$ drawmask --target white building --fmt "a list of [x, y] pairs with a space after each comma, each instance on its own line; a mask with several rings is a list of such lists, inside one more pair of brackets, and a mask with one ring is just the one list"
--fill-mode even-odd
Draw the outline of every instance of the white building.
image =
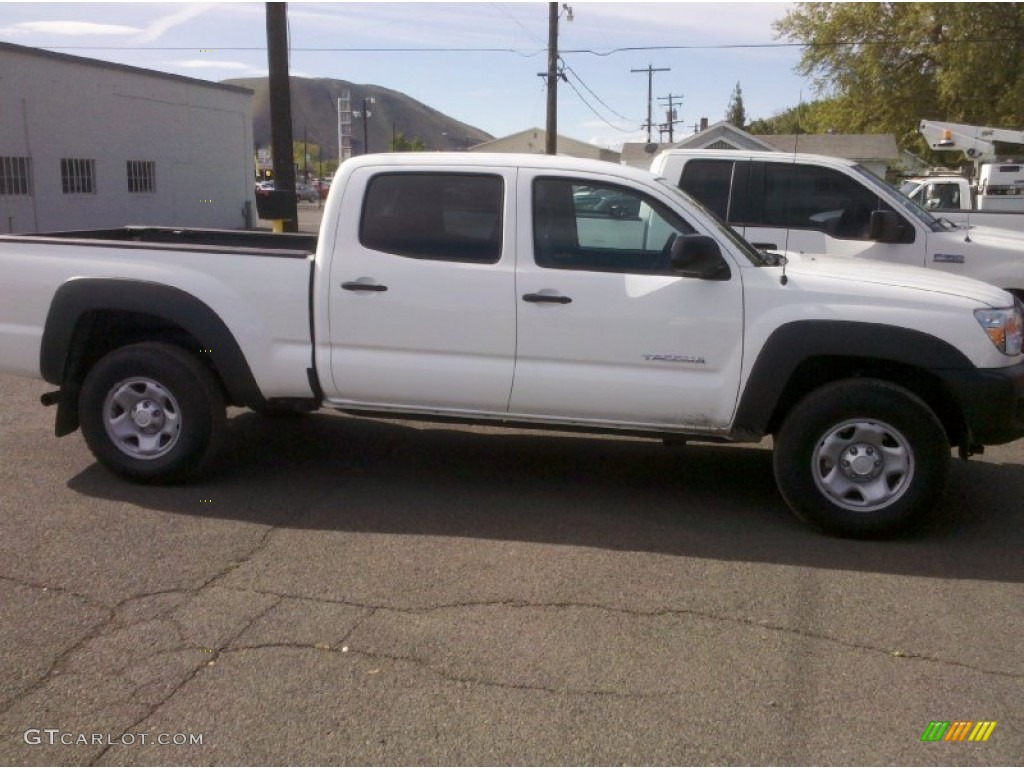
[[0, 42], [0, 234], [146, 225], [239, 228], [255, 223], [253, 136], [249, 89], [241, 88]]

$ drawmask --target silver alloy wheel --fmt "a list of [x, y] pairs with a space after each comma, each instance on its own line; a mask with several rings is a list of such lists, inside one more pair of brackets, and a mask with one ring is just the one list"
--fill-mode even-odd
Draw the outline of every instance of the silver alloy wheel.
[[847, 510], [858, 512], [871, 512], [887, 507], [901, 498], [911, 485], [915, 469], [913, 452], [907, 439], [890, 425], [878, 421], [850, 420], [831, 428], [817, 444], [812, 457], [812, 472], [816, 486], [833, 503]]
[[143, 377], [136, 377], [118, 382], [109, 391], [103, 404], [103, 423], [110, 441], [121, 451], [134, 459], [151, 460], [163, 457], [173, 449], [181, 433], [181, 413], [177, 401], [169, 391], [156, 381]]

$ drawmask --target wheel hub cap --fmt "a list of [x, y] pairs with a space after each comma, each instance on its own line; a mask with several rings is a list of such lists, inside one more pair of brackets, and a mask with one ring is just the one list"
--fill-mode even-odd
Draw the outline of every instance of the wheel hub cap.
[[182, 426], [181, 413], [178, 403], [171, 391], [157, 381], [146, 377], [137, 377], [118, 382], [108, 392], [104, 405], [104, 427], [112, 443], [123, 453], [135, 459], [148, 460], [158, 459], [170, 453], [180, 438]]
[[840, 462], [841, 471], [850, 479], [856, 482], [864, 482], [872, 480], [880, 474], [883, 468], [883, 463], [880, 451], [876, 451], [874, 446], [862, 443], [858, 443], [847, 448], [842, 452]]
[[881, 510], [897, 502], [911, 485], [915, 470], [914, 454], [910, 443], [897, 429], [883, 422], [856, 419], [844, 422], [833, 427], [820, 438], [812, 457], [812, 470], [816, 486], [833, 503], [847, 510], [867, 513]]
[[158, 405], [150, 400], [144, 400], [133, 406], [131, 417], [138, 428], [150, 431], [158, 431], [162, 426], [164, 420], [162, 411]]

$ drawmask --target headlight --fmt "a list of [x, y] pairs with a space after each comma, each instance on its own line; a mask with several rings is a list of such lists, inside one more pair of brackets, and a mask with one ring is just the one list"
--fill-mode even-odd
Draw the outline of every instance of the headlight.
[[978, 309], [974, 313], [979, 323], [997, 348], [1003, 353], [1009, 356], [1015, 356], [1021, 353], [1022, 343], [1024, 336], [1024, 318], [1019, 307], [1002, 309]]

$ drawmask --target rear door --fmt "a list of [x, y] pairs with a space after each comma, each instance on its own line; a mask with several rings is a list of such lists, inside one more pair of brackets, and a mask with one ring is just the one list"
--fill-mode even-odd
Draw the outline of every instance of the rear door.
[[565, 177], [520, 170], [518, 210], [534, 214], [521, 216], [518, 226], [519, 257], [516, 276], [518, 319], [517, 360], [509, 414], [581, 423], [668, 427], [710, 431], [728, 427], [735, 407], [742, 354], [742, 286], [738, 268], [733, 267], [728, 280], [712, 281], [681, 277], [670, 270], [668, 248], [673, 237], [694, 233], [694, 228], [655, 196], [583, 174]]
[[338, 233], [330, 277], [329, 320], [333, 390], [327, 398], [336, 403], [366, 407], [485, 413], [505, 412], [508, 403], [514, 360], [515, 335], [513, 195], [515, 172], [509, 168], [467, 173], [466, 169], [431, 166], [416, 170], [360, 169], [347, 179]]

